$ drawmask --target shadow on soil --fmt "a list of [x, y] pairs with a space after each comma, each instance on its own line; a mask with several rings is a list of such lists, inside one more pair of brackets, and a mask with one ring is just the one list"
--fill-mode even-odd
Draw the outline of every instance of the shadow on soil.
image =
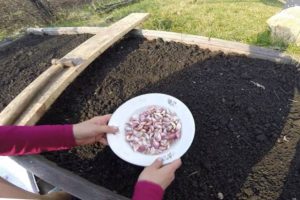
[[[192, 146], [183, 158], [183, 166], [178, 172], [175, 182], [167, 193], [167, 199], [215, 199], [218, 192], [222, 192], [226, 199], [233, 199], [239, 196], [242, 200], [244, 191], [239, 194], [245, 181], [252, 169], [272, 148], [280, 136], [290, 109], [290, 101], [293, 97], [296, 84], [296, 69], [290, 66], [273, 66], [267, 61], [257, 61], [237, 56], [225, 56], [221, 54], [204, 62], [197, 63], [143, 90], [137, 94], [152, 92], [166, 93], [177, 97], [185, 103], [192, 111], [197, 129], [195, 138]], [[254, 196], [260, 196], [258, 188], [251, 188]], [[275, 169], [281, 163], [271, 163]], [[295, 171], [293, 166], [291, 171]], [[290, 188], [286, 189], [290, 192]]]
[[[300, 197], [300, 193], [299, 189], [300, 185], [300, 142], [298, 142], [293, 160], [291, 162], [288, 175], [286, 176], [286, 180], [279, 199], [285, 200], [290, 199], [297, 199]], [[300, 120], [298, 120], [298, 125], [300, 128]], [[300, 134], [300, 132], [297, 133]]]
[[[276, 144], [282, 133], [291, 108], [291, 102], [294, 98], [294, 90], [299, 86], [300, 76], [295, 66], [280, 64], [276, 65], [272, 62], [235, 55], [227, 55], [199, 50], [191, 51], [192, 56], [197, 51], [200, 55], [210, 54], [204, 60], [187, 66], [163, 78], [159, 75], [166, 71], [168, 64], [173, 62], [173, 68], [184, 56], [178, 56], [175, 60], [171, 57], [172, 51], [179, 53], [175, 49], [181, 49], [179, 45], [172, 43], [165, 44], [161, 46], [154, 42], [155, 49], [149, 48], [143, 48], [126, 60], [127, 64], [121, 64], [129, 53], [138, 50], [139, 42], [132, 46], [126, 46], [129, 52], [121, 53], [120, 60], [114, 57], [119, 51], [109, 52], [90, 67], [63, 94], [44, 118], [41, 123], [75, 123], [80, 120], [81, 112], [88, 112], [88, 117], [107, 112], [112, 112], [123, 102], [132, 97], [145, 93], [156, 92], [170, 94], [180, 99], [189, 107], [194, 117], [196, 126], [195, 138], [190, 149], [183, 157], [183, 165], [178, 171], [174, 182], [167, 191], [164, 199], [217, 199], [217, 194], [222, 193], [226, 199], [248, 199], [252, 196], [260, 197], [260, 190], [267, 189], [252, 187], [250, 196], [243, 186], [252, 170]], [[95, 183], [126, 196], [130, 197], [137, 177], [142, 169], [129, 164], [116, 157], [108, 147], [91, 159], [80, 159], [77, 155], [68, 153], [59, 153], [46, 155], [51, 160], [55, 160], [60, 165]], [[294, 175], [299, 173], [299, 146], [291, 167], [282, 195], [297, 191], [297, 187], [290, 188], [290, 184], [300, 180]], [[269, 167], [276, 171], [281, 162], [270, 162]], [[109, 105], [98, 106], [102, 103], [98, 98], [111, 99]], [[94, 100], [85, 102], [83, 97], [96, 95], [100, 96]], [[270, 189], [269, 194], [271, 198], [279, 195], [277, 190]], [[168, 54], [161, 53], [159, 59], [153, 56], [164, 48]], [[152, 79], [159, 79], [154, 83], [145, 82], [150, 75]], [[104, 79], [107, 87], [98, 87]], [[253, 178], [253, 183], [259, 184], [260, 180]], [[192, 48], [183, 47], [182, 53]], [[144, 63], [145, 59], [155, 64]], [[86, 92], [83, 86], [91, 87]], [[90, 111], [84, 111], [87, 105]], [[91, 95], [91, 90], [97, 92]], [[117, 45], [117, 49], [124, 48]], [[291, 151], [288, 147], [285, 151]], [[111, 98], [110, 94], [116, 96]], [[68, 104], [63, 102], [73, 102]]]

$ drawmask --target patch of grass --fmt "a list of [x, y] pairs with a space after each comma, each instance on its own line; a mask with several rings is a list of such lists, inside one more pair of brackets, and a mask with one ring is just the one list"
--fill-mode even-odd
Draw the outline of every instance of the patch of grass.
[[286, 49], [286, 53], [290, 55], [295, 59], [300, 60], [300, 47], [297, 46], [293, 44], [290, 44]]
[[[97, 4], [87, 5], [84, 8], [65, 11], [60, 13], [59, 20], [51, 26], [106, 26], [133, 12], [148, 12], [152, 15], [147, 21], [143, 23], [142, 28], [148, 29], [169, 31], [199, 35], [246, 43], [260, 46], [286, 50], [288, 53], [293, 52], [299, 52], [300, 48], [295, 46], [288, 47], [273, 41], [272, 40], [266, 23], [267, 19], [281, 10], [283, 6], [278, 0], [141, 0], [136, 3], [125, 6], [105, 14], [101, 14], [97, 13]], [[101, 2], [104, 0], [97, 0]]]
[[262, 45], [263, 46], [272, 46], [272, 48], [282, 51], [286, 50], [287, 49], [289, 45], [287, 45], [284, 41], [279, 39], [275, 39], [271, 37], [271, 33], [270, 30], [266, 30], [266, 31], [259, 34], [258, 35], [257, 39], [257, 43]]
[[24, 31], [19, 29], [17, 29], [17, 30], [13, 32], [11, 31], [6, 31], [0, 30], [0, 42], [6, 39], [12, 40], [16, 39], [20, 37], [24, 34]]
[[129, 5], [113, 11], [111, 13], [99, 15], [95, 10], [88, 7], [84, 9], [71, 11], [68, 15], [63, 17], [64, 20], [59, 21], [54, 25], [106, 25], [123, 17], [132, 12], [150, 12], [152, 17], [143, 24], [143, 28], [158, 30], [163, 30], [201, 35], [235, 41], [262, 46], [272, 46], [269, 35], [267, 32], [268, 28], [266, 22], [269, 17], [280, 11], [283, 5], [278, 0], [163, 0], [142, 0], [134, 4]]
[[2, 31], [0, 31], [0, 41], [6, 37], [7, 35], [8, 34]]

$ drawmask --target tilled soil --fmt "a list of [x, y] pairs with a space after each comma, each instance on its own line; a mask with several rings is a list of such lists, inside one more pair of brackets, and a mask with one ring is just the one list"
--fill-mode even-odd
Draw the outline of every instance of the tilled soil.
[[[196, 127], [195, 139], [189, 151], [182, 157], [183, 165], [177, 172], [175, 181], [166, 191], [165, 199], [221, 199], [222, 195], [226, 199], [284, 199], [300, 198], [300, 142], [300, 75], [298, 69], [294, 65], [276, 64], [272, 62], [235, 55], [225, 55], [221, 52], [211, 52], [207, 50], [200, 49], [196, 46], [187, 46], [179, 43], [165, 42], [161, 40], [151, 41], [130, 38], [122, 41], [109, 50], [99, 58], [66, 90], [40, 122], [40, 124], [73, 123], [90, 118], [96, 115], [111, 113], [120, 105], [127, 100], [138, 95], [151, 92], [167, 93], [181, 99], [190, 109], [195, 119]], [[89, 180], [121, 194], [130, 197], [137, 177], [142, 169], [127, 163], [115, 156], [109, 148], [101, 149], [100, 145], [96, 145], [71, 149], [73, 150], [44, 154], [47, 158]]]
[[27, 35], [15, 41], [11, 44], [0, 49], [0, 76], [1, 78], [0, 83], [1, 87], [0, 94], [0, 111], [31, 82], [51, 65], [51, 58], [60, 58], [90, 37], [92, 35], [64, 36], [57, 37], [51, 36], [43, 36]]

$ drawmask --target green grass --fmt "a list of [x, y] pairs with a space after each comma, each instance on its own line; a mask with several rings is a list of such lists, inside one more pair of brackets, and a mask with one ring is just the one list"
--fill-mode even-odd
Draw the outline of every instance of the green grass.
[[157, 30], [162, 30], [199, 35], [246, 43], [260, 46], [269, 47], [282, 50], [292, 54], [299, 54], [300, 48], [292, 45], [286, 46], [279, 42], [272, 41], [270, 35], [266, 21], [270, 17], [281, 10], [283, 5], [278, 0], [187, 0], [142, 0], [137, 3], [115, 10], [111, 13], [100, 15], [90, 6], [80, 10], [72, 10], [63, 16], [64, 20], [58, 21], [54, 26], [71, 26], [94, 25], [104, 26], [125, 16], [132, 12], [149, 12], [152, 16], [142, 26], [141, 28]]
[[105, 26], [133, 12], [148, 12], [152, 15], [147, 21], [143, 23], [142, 28], [157, 30], [162, 30], [199, 35], [234, 41], [283, 50], [291, 54], [300, 55], [300, 48], [293, 45], [286, 46], [279, 42], [275, 42], [271, 40], [270, 33], [266, 22], [268, 18], [280, 11], [284, 5], [276, 0], [141, 0], [136, 3], [117, 9], [107, 14], [101, 14], [97, 13], [94, 6], [88, 5], [81, 9], [61, 12], [60, 19], [51, 26]]

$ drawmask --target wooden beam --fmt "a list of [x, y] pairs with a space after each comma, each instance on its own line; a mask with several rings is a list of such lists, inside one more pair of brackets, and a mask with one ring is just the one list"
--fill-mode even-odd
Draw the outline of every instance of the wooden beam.
[[194, 35], [177, 33], [171, 32], [135, 29], [131, 33], [136, 36], [145, 38], [150, 40], [154, 39], [161, 38], [165, 41], [173, 41], [188, 44], [197, 45], [202, 48], [206, 48], [215, 51], [222, 51], [225, 53], [235, 53], [245, 55], [252, 58], [256, 58], [268, 60], [275, 62], [286, 63], [299, 63], [300, 61], [292, 58], [288, 55], [275, 50], [260, 47], [252, 45], [245, 44], [238, 42], [229, 41], [225, 40]]
[[[253, 58], [258, 58], [272, 61], [276, 62], [287, 63], [300, 63], [299, 59], [293, 58], [288, 55], [278, 51], [266, 48], [230, 41], [214, 38], [205, 37], [196, 35], [185, 34], [172, 32], [160, 31], [137, 29], [135, 29], [130, 33], [134, 36], [139, 37], [143, 37], [150, 40], [153, 39], [161, 38], [166, 41], [172, 41], [179, 42], [187, 44], [197, 45], [202, 48], [207, 48], [213, 51], [222, 51], [225, 53], [236, 53], [246, 55]], [[61, 27], [56, 27], [54, 28], [31, 28], [27, 30], [28, 33], [39, 34], [57, 35], [64, 34], [77, 34], [79, 33], [76, 29], [80, 30], [80, 34], [93, 34], [97, 31], [103, 31], [106, 27], [67, 27], [69, 28]]]
[[[0, 114], [0, 125], [14, 124], [19, 125], [33, 125], [39, 120], [57, 98], [72, 81], [95, 59], [113, 44], [136, 26], [148, 18], [150, 14], [144, 13], [133, 13], [108, 27], [105, 31], [100, 32], [77, 47], [62, 58], [66, 60], [72, 60], [75, 66], [75, 67], [66, 68], [58, 67], [57, 65], [53, 65], [44, 72], [34, 81], [21, 92]], [[40, 94], [36, 95], [37, 90]]]
[[130, 200], [123, 196], [117, 194], [103, 187], [94, 184], [90, 182], [67, 170], [63, 169], [52, 162], [39, 155], [33, 156], [18, 156], [10, 157], [14, 160], [19, 164], [40, 178], [53, 185], [81, 199], [97, 200], [101, 199], [102, 200]]
[[36, 94], [39, 91], [48, 83], [55, 74], [59, 73], [62, 69], [63, 68], [56, 66], [58, 65], [53, 65], [43, 73], [29, 85], [14, 99], [6, 106], [0, 114], [0, 125], [6, 125], [13, 124], [14, 120], [18, 118], [18, 117], [27, 106], [27, 105], [31, 103], [32, 99]]
[[29, 34], [42, 35], [65, 35], [84, 34], [96, 34], [106, 29], [106, 27], [54, 27], [52, 28], [29, 28], [25, 31]]

